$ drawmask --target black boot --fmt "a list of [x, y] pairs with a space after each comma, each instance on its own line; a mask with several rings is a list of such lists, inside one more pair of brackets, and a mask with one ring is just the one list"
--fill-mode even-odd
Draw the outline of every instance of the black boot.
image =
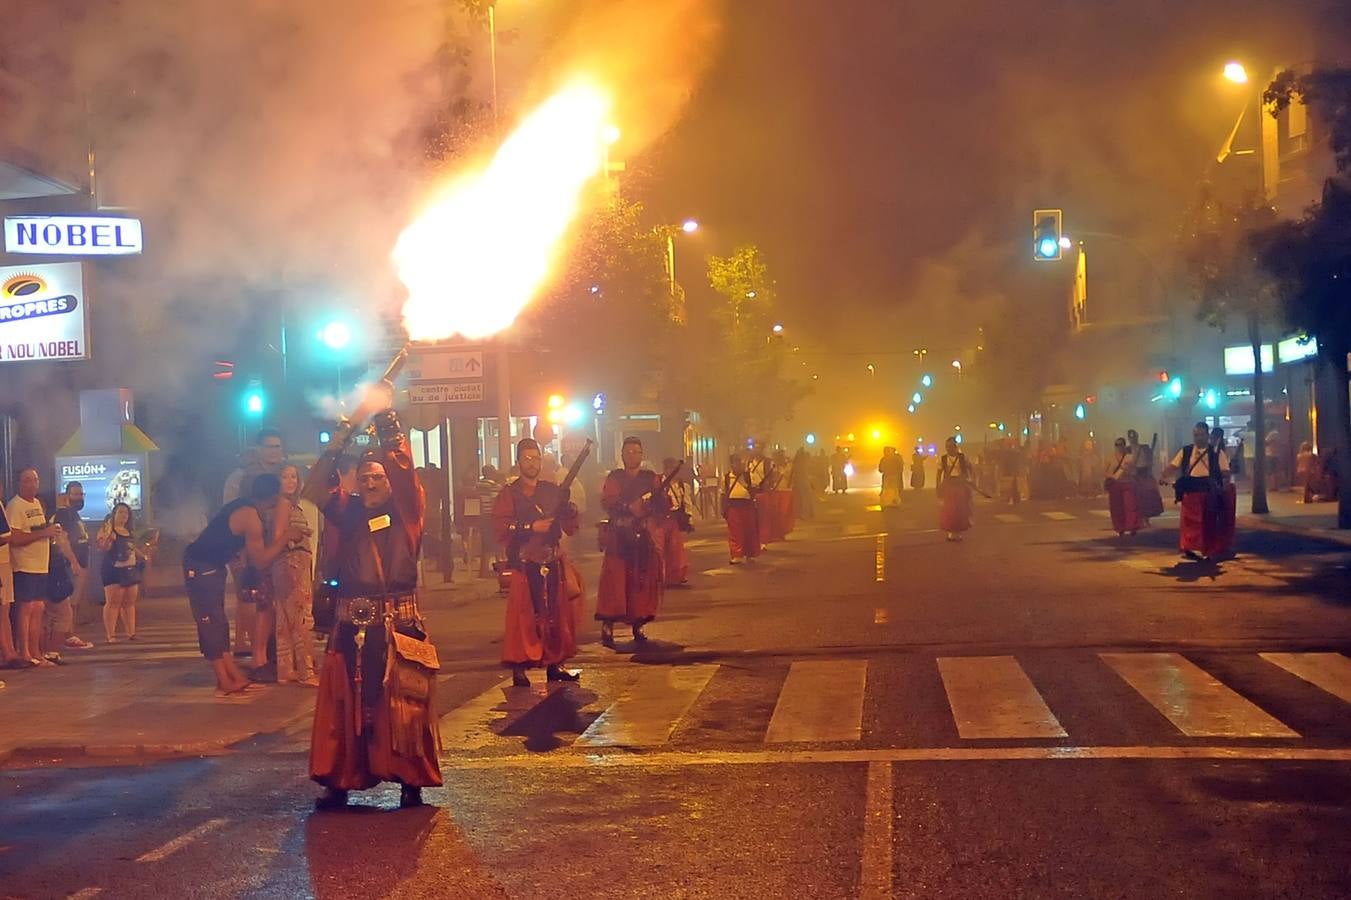
[[405, 785], [401, 787], [400, 802], [400, 808], [406, 808], [420, 807], [424, 805], [421, 788]]
[[642, 630], [642, 626], [638, 625], [632, 626], [632, 635], [634, 643], [643, 644], [649, 640]]
[[576, 682], [580, 679], [580, 674], [567, 671], [555, 665], [550, 665], [546, 671], [546, 677], [549, 682]]
[[348, 804], [348, 791], [329, 787], [325, 789], [323, 795], [316, 799], [315, 803], [316, 809], [339, 809], [346, 808]]
[[602, 626], [601, 633], [601, 643], [606, 647], [614, 649], [613, 623], [609, 622], [605, 622]]
[[531, 685], [527, 675], [524, 667], [517, 667], [513, 669], [512, 684], [517, 687], [527, 687]]

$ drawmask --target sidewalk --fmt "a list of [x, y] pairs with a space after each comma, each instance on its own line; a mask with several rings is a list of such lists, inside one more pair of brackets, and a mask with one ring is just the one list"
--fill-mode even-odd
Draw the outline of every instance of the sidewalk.
[[1304, 504], [1301, 495], [1292, 491], [1268, 492], [1269, 515], [1255, 515], [1251, 513], [1251, 493], [1240, 492], [1237, 499], [1238, 521], [1240, 526], [1289, 533], [1303, 534], [1336, 543], [1351, 546], [1351, 530], [1337, 530], [1337, 506], [1336, 502]]
[[[138, 601], [138, 641], [105, 644], [100, 623], [81, 625], [82, 635], [98, 644], [92, 651], [64, 650], [65, 665], [54, 669], [0, 670], [0, 680], [8, 684], [0, 693], [0, 763], [38, 765], [74, 756], [135, 758], [218, 753], [257, 736], [304, 728], [313, 712], [315, 689], [298, 685], [277, 685], [237, 698], [221, 699], [214, 696], [214, 679], [197, 650], [195, 629], [180, 584], [175, 592], [170, 579], [177, 570], [165, 566], [156, 573], [153, 594]], [[445, 586], [434, 571], [424, 595], [424, 613], [444, 664], [496, 661], [491, 642], [501, 638], [502, 608], [495, 579], [480, 579], [459, 571], [453, 583]], [[98, 604], [84, 604], [81, 620], [98, 619]], [[226, 602], [233, 622], [233, 597]]]

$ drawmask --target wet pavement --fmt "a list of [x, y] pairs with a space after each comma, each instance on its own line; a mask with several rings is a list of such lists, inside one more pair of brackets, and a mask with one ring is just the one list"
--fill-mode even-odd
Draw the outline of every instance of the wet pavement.
[[[978, 507], [977, 528], [959, 545], [934, 533], [932, 498], [907, 496], [904, 508], [882, 514], [864, 494], [825, 501], [818, 518], [754, 566], [729, 568], [718, 532], [706, 525], [693, 540], [691, 588], [670, 592], [649, 646], [604, 650], [590, 633], [580, 656], [581, 683], [511, 688], [496, 660], [502, 604], [491, 589], [437, 603], [433, 631], [449, 664], [439, 692], [446, 788], [427, 791], [430, 809], [397, 811], [393, 788], [355, 795], [351, 811], [313, 813], [314, 788], [304, 777], [307, 717], [303, 700], [272, 689], [276, 711], [256, 717], [253, 734], [203, 758], [169, 760], [12, 757], [0, 780], [0, 895], [19, 897], [970, 897], [1347, 896], [1351, 879], [1351, 597], [1347, 546], [1303, 532], [1243, 531], [1236, 559], [1213, 565], [1179, 562], [1171, 516], [1131, 541], [1111, 535], [1098, 501]], [[194, 661], [124, 663], [126, 679], [164, 677], [125, 718], [149, 722], [156, 702], [203, 709], [205, 718], [234, 721], [235, 708], [184, 701], [168, 673]], [[16, 682], [36, 694], [39, 672]]]

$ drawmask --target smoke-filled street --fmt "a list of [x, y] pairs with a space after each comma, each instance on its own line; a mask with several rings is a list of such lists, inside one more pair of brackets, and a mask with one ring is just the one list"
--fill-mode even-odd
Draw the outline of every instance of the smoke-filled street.
[[[968, 541], [951, 545], [932, 531], [933, 500], [915, 495], [885, 521], [867, 493], [827, 500], [819, 518], [752, 567], [728, 568], [719, 528], [696, 533], [690, 589], [670, 592], [646, 649], [600, 648], [588, 626], [576, 684], [513, 688], [497, 663], [500, 598], [428, 610], [455, 660], [438, 687], [446, 787], [427, 791], [428, 808], [399, 811], [388, 788], [360, 797], [351, 813], [313, 811], [315, 787], [304, 778], [304, 721], [244, 741], [219, 754], [183, 760], [39, 754], [5, 772], [3, 879], [9, 896], [495, 897], [596, 896], [1218, 896], [1260, 893], [1334, 898], [1348, 890], [1346, 766], [1351, 757], [1345, 612], [1350, 546], [1297, 534], [1245, 531], [1236, 558], [1217, 567], [1176, 561], [1172, 521], [1126, 544], [1107, 530], [1100, 503], [1030, 504], [1011, 514], [983, 507]], [[89, 666], [135, 678], [137, 662], [102, 663], [93, 655], [57, 676]], [[173, 730], [145, 706], [141, 725], [159, 735]], [[159, 699], [170, 707], [192, 688], [171, 683]]]
[[1351, 897], [1351, 5], [1343, 0], [1135, 0], [1131, 3], [821, 0], [0, 0], [0, 900], [164, 898], [1204, 898]]

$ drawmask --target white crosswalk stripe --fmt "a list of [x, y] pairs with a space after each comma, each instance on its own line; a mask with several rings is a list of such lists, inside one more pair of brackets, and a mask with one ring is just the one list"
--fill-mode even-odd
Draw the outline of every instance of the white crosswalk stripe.
[[1045, 511], [1040, 514], [1049, 519], [1057, 521], [1068, 521], [1077, 518], [1073, 515], [1062, 511]]
[[1196, 737], [1298, 737], [1298, 734], [1179, 654], [1173, 653], [1105, 653], [1100, 656], [1134, 689], [1186, 735]]
[[997, 513], [992, 517], [997, 521], [1008, 524], [1017, 524], [1025, 521], [1022, 516], [1010, 513]]
[[854, 741], [861, 737], [861, 724], [868, 665], [866, 660], [822, 660], [793, 662], [769, 723], [765, 739], [767, 743]]
[[[537, 720], [550, 730], [552, 746], [572, 746], [579, 751], [607, 748], [660, 749], [700, 740], [717, 742], [718, 727], [738, 730], [737, 743], [758, 742], [768, 751], [797, 744], [894, 745], [895, 736], [869, 730], [886, 727], [865, 713], [874, 684], [889, 684], [884, 675], [875, 680], [872, 669], [880, 661], [863, 659], [792, 660], [775, 690], [772, 704], [757, 700], [748, 721], [742, 711], [728, 713], [728, 688], [710, 689], [724, 667], [712, 663], [678, 666], [605, 665], [586, 668], [579, 685], [539, 684], [517, 689], [505, 677], [443, 716], [440, 723], [444, 749], [451, 756], [519, 750], [531, 729], [525, 717], [553, 705]], [[944, 710], [961, 746], [988, 746], [988, 741], [1076, 741], [1077, 726], [1061, 722], [1029, 671], [1047, 674], [1048, 666], [1026, 669], [1016, 656], [933, 657], [934, 682], [908, 680], [911, 687], [873, 700], [888, 707]], [[1140, 721], [1159, 746], [1190, 738], [1299, 740], [1300, 732], [1182, 654], [1163, 652], [1104, 652], [1091, 655], [1101, 662], [1101, 677], [1125, 686], [1143, 701], [1134, 715], [1147, 717], [1150, 706], [1163, 718]], [[1351, 659], [1337, 652], [1247, 652], [1256, 673], [1279, 680], [1279, 668], [1302, 679], [1310, 702], [1351, 704]], [[1091, 711], [1089, 716], [1116, 723], [1123, 712], [1116, 704]], [[1092, 708], [1106, 691], [1085, 684], [1083, 701]], [[941, 701], [917, 699], [912, 691], [931, 690], [941, 685]], [[680, 728], [687, 719], [699, 723], [688, 733]], [[727, 677], [745, 670], [739, 663]], [[1062, 684], [1059, 703], [1067, 702]]]

